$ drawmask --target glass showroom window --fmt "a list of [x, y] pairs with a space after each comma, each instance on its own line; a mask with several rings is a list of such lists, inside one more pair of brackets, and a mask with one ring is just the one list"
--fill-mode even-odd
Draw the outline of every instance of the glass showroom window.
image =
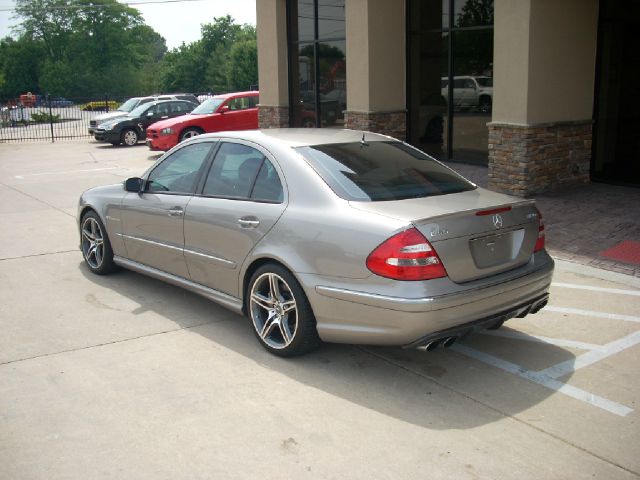
[[491, 119], [493, 96], [493, 0], [408, 0], [408, 126], [408, 140], [414, 145], [441, 159], [452, 159], [466, 162], [486, 164], [488, 156], [488, 129], [486, 125]]
[[346, 73], [345, 0], [289, 0], [287, 4], [289, 57], [290, 119], [292, 127], [342, 127], [344, 123], [344, 111], [346, 107]]

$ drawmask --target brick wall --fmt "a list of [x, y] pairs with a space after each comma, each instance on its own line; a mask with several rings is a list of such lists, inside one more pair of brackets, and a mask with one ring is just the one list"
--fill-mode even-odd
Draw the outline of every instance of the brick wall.
[[384, 112], [365, 112], [345, 111], [345, 128], [370, 131], [376, 133], [380, 133], [391, 136], [400, 140], [405, 140], [406, 136], [406, 111]]
[[289, 106], [272, 106], [258, 105], [259, 123], [259, 128], [263, 129], [270, 128], [284, 128], [289, 127]]
[[522, 196], [527, 196], [567, 186], [588, 183], [590, 167], [592, 134], [592, 121], [568, 122], [529, 126], [523, 126], [495, 123], [489, 123], [489, 144], [488, 187], [492, 190]]

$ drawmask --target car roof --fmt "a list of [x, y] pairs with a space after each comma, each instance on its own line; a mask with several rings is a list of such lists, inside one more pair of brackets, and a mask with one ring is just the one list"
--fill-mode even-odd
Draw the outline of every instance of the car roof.
[[213, 96], [213, 98], [221, 99], [225, 99], [230, 98], [241, 96], [257, 96], [259, 95], [259, 91], [244, 91], [242, 92], [234, 92], [230, 93], [220, 94]]
[[295, 147], [328, 144], [361, 142], [364, 134], [364, 142], [381, 141], [399, 141], [389, 136], [358, 130], [322, 128], [282, 128], [280, 129], [270, 129], [235, 131], [219, 132], [201, 135], [197, 138], [203, 139], [208, 138], [225, 138], [251, 141], [268, 147], [272, 143], [291, 147]]

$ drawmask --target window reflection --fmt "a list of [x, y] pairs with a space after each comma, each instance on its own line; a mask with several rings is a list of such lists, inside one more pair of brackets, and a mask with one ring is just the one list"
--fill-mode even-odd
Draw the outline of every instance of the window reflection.
[[[410, 0], [408, 4], [411, 29], [409, 56], [409, 126], [408, 137], [410, 142], [436, 157], [486, 164], [488, 157], [488, 129], [486, 125], [491, 119], [493, 96], [493, 0]], [[449, 12], [453, 12], [454, 18], [450, 18]]]
[[488, 159], [488, 129], [486, 124], [491, 121], [491, 114], [493, 99], [493, 80], [492, 76], [493, 54], [493, 30], [488, 30], [454, 31], [453, 43], [454, 47], [453, 113], [453, 157], [463, 159], [468, 162], [477, 163], [486, 163]]
[[[342, 127], [344, 123], [344, 111], [346, 107], [346, 77], [345, 0], [290, 0], [289, 4], [290, 34], [291, 42], [289, 46], [290, 58], [291, 112], [291, 125], [299, 127]], [[315, 29], [315, 12], [317, 12], [317, 33]]]
[[494, 22], [494, 0], [454, 0], [454, 11], [455, 13], [454, 26], [460, 28], [465, 27], [492, 26]]
[[448, 95], [448, 87], [446, 79], [448, 60], [448, 33], [430, 32], [414, 38], [414, 42], [419, 43], [420, 47], [414, 50], [411, 60], [411, 88], [410, 123], [412, 127], [409, 136], [410, 143], [417, 146], [422, 150], [437, 158], [446, 158], [447, 132], [447, 125], [448, 119], [446, 99]]

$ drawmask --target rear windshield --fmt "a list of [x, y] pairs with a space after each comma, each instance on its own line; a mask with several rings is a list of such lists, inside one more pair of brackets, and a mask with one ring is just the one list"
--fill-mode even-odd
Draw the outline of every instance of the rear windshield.
[[391, 142], [349, 143], [318, 145], [295, 148], [333, 190], [341, 198], [354, 201], [383, 201], [425, 197], [474, 190], [475, 186], [454, 172], [420, 151], [400, 142]]

